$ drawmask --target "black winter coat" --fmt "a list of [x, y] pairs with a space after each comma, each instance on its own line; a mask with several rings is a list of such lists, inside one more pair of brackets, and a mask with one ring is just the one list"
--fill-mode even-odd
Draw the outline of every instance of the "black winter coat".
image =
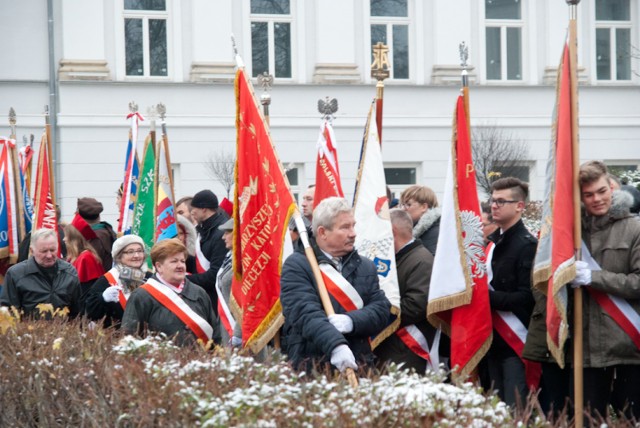
[[[347, 312], [331, 297], [333, 308], [337, 314], [347, 314], [353, 321], [353, 332], [343, 335], [330, 323], [324, 311], [310, 265], [304, 253], [297, 252], [288, 257], [284, 264], [281, 279], [281, 301], [285, 320], [283, 332], [286, 349], [289, 358], [296, 368], [309, 370], [313, 362], [324, 363], [330, 361], [331, 352], [339, 345], [348, 344], [358, 363], [373, 364], [374, 358], [368, 339], [386, 328], [390, 311], [390, 303], [380, 288], [376, 268], [372, 261], [360, 256], [355, 250], [343, 258], [342, 276], [353, 286], [362, 298], [364, 305], [361, 309]], [[319, 263], [331, 263], [323, 253], [316, 248], [316, 256]]]
[[[531, 288], [531, 271], [537, 246], [537, 239], [532, 236], [520, 220], [514, 225], [501, 235], [499, 229], [489, 236], [489, 240], [495, 243], [491, 264], [493, 275], [491, 283], [494, 290], [489, 290], [490, 304], [491, 310], [510, 311], [527, 327], [535, 304]], [[517, 355], [507, 343], [496, 332], [493, 337], [493, 341], [489, 352], [491, 356], [501, 358]]]
[[52, 284], [47, 278], [36, 263], [32, 257], [9, 268], [5, 276], [0, 302], [1, 306], [13, 306], [23, 311], [26, 316], [50, 318], [48, 314], [44, 316], [38, 314], [37, 305], [43, 303], [50, 303], [54, 309], [68, 307], [71, 318], [79, 315], [81, 310], [80, 299], [80, 284], [76, 270], [71, 264], [60, 259], [56, 260], [57, 272]]
[[214, 310], [217, 315], [217, 294], [215, 288], [217, 273], [228, 251], [222, 238], [224, 232], [217, 228], [230, 218], [224, 210], [218, 209], [216, 213], [207, 219], [200, 225], [196, 226], [196, 230], [200, 236], [200, 244], [202, 252], [210, 263], [210, 269], [203, 273], [194, 273], [188, 276], [189, 280], [205, 289], [211, 299]]
[[[137, 288], [130, 295], [123, 315], [121, 327], [125, 333], [142, 335], [145, 331], [159, 333], [163, 333], [174, 340], [178, 346], [191, 346], [197, 344], [197, 337], [181, 319], [157, 300], [144, 288]], [[211, 325], [214, 330], [212, 339], [217, 343], [221, 342], [211, 302], [202, 288], [186, 280], [182, 292], [178, 295], [189, 307]], [[157, 280], [157, 276], [152, 278]]]

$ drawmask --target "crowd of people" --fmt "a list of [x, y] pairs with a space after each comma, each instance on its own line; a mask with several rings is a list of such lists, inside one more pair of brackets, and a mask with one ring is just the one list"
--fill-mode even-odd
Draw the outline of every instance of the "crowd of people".
[[[182, 345], [213, 342], [234, 347], [242, 346], [241, 322], [235, 322], [229, 310], [232, 274], [231, 253], [234, 224], [212, 191], [204, 190], [176, 202], [178, 238], [160, 241], [149, 250], [135, 234], [116, 237], [111, 226], [99, 219], [103, 204], [92, 198], [80, 198], [74, 219], [60, 230], [34, 230], [26, 244], [30, 255], [9, 269], [2, 285], [0, 305], [17, 307], [28, 317], [49, 316], [38, 312], [38, 304], [47, 303], [56, 308], [68, 308], [70, 317], [85, 315], [91, 321], [129, 333], [162, 332]], [[355, 221], [352, 206], [343, 198], [331, 197], [315, 203], [313, 185], [302, 195], [301, 210], [315, 257], [328, 290], [333, 311], [328, 317], [319, 294], [315, 271], [300, 242], [295, 223], [289, 225], [296, 250], [283, 264], [280, 296], [285, 323], [281, 330], [282, 349], [294, 367], [306, 371], [329, 364], [339, 370], [381, 367], [392, 361], [421, 374], [449, 362], [449, 339], [427, 321], [426, 311], [432, 269], [437, 250], [441, 212], [433, 189], [416, 184], [404, 190], [390, 214], [400, 293], [400, 316], [398, 329], [372, 350], [370, 339], [389, 326], [391, 304], [379, 285], [376, 265], [355, 250]], [[584, 381], [585, 405], [604, 416], [610, 408], [640, 418], [640, 385], [634, 379], [640, 372], [640, 350], [635, 339], [602, 306], [596, 292], [625, 301], [637, 319], [640, 308], [640, 221], [629, 212], [634, 203], [631, 193], [617, 188], [604, 163], [593, 161], [581, 165], [579, 177], [582, 213], [583, 260], [576, 261], [576, 276], [569, 286], [584, 288], [583, 322], [584, 334]], [[545, 412], [562, 410], [572, 397], [571, 360], [563, 368], [551, 357], [547, 344], [546, 319], [547, 297], [532, 287], [532, 271], [538, 242], [521, 220], [528, 200], [528, 184], [516, 178], [504, 177], [493, 182], [489, 200], [481, 204], [491, 311], [509, 316], [526, 330], [523, 350], [513, 346], [512, 339], [494, 330], [492, 345], [478, 368], [478, 380], [486, 389], [494, 389], [509, 406], [520, 405], [534, 388]], [[567, 355], [571, 355], [571, 340], [567, 341]]]

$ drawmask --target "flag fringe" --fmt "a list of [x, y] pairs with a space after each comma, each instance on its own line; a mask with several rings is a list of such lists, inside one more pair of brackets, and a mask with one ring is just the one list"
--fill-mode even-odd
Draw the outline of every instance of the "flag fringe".
[[392, 315], [395, 315], [396, 317], [393, 322], [386, 327], [377, 335], [372, 339], [370, 344], [373, 351], [377, 347], [386, 339], [395, 333], [398, 329], [401, 323], [400, 310], [399, 308], [392, 306], [390, 311]]
[[535, 270], [532, 274], [532, 288], [536, 288], [546, 296], [548, 292], [548, 282], [551, 277], [551, 264], [549, 263]]
[[469, 360], [465, 366], [458, 370], [454, 368], [451, 373], [453, 382], [463, 382], [467, 381], [469, 377], [473, 376], [476, 368], [480, 362], [484, 357], [488, 351], [491, 345], [493, 336], [493, 332], [491, 332], [478, 350], [474, 354]]
[[435, 312], [441, 312], [451, 310], [455, 308], [460, 306], [469, 304], [472, 299], [472, 289], [468, 289], [457, 294], [443, 297], [432, 300], [428, 302], [427, 309], [427, 314], [432, 314]]
[[277, 333], [284, 323], [284, 318], [282, 314], [282, 309], [280, 299], [278, 299], [268, 313], [257, 327], [251, 337], [247, 341], [245, 347], [250, 349], [255, 354], [261, 351], [275, 335]]

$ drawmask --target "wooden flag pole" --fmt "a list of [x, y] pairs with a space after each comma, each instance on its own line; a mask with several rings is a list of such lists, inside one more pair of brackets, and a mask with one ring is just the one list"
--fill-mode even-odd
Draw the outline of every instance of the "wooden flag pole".
[[20, 178], [20, 166], [18, 160], [17, 151], [16, 132], [17, 116], [15, 110], [11, 106], [9, 113], [9, 120], [11, 131], [10, 139], [14, 141], [14, 147], [9, 152], [10, 154], [8, 158], [12, 164], [13, 176], [9, 179], [13, 180], [16, 191], [15, 199], [18, 206], [13, 208], [15, 213], [18, 227], [18, 240], [20, 241], [26, 236], [25, 219], [23, 214], [24, 210], [23, 188]]
[[[579, 161], [578, 99], [577, 58], [577, 6], [580, 0], [566, 0], [569, 7], [570, 20], [569, 25], [570, 86], [573, 171], [574, 240], [574, 246], [576, 260], [581, 260], [581, 227], [580, 204]], [[573, 346], [574, 350], [573, 358], [574, 362], [574, 416], [576, 428], [582, 428], [584, 424], [583, 357], [583, 301], [582, 288], [574, 288]]]
[[[310, 244], [306, 228], [302, 219], [300, 212], [296, 209], [294, 214], [294, 218], [299, 234], [300, 239], [303, 244], [307, 258], [309, 262], [318, 287], [318, 292], [322, 304], [327, 316], [335, 314], [335, 312], [323, 279], [314, 251]], [[345, 368], [345, 374], [350, 385], [355, 389], [358, 385], [358, 380], [354, 370], [350, 368]]]
[[49, 189], [54, 210], [56, 210], [57, 205], [56, 201], [55, 192], [55, 183], [54, 181], [55, 177], [53, 169], [53, 163], [56, 161], [52, 159], [51, 127], [50, 122], [50, 112], [48, 104], [45, 108], [45, 129], [47, 144], [47, 149], [49, 161]]
[[373, 62], [371, 65], [371, 76], [377, 80], [376, 89], [376, 122], [378, 129], [379, 144], [382, 144], [382, 129], [383, 107], [384, 84], [384, 80], [390, 76], [390, 65], [388, 57], [388, 46], [380, 42], [372, 47], [373, 55]]

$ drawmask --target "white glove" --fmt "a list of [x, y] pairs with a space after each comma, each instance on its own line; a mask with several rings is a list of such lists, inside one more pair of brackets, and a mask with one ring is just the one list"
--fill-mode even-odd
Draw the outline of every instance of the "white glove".
[[584, 261], [576, 261], [576, 277], [571, 284], [573, 288], [577, 288], [581, 286], [587, 286], [591, 284], [592, 271], [589, 267], [588, 263]]
[[113, 286], [108, 286], [102, 294], [102, 296], [105, 302], [114, 302], [114, 303], [119, 301], [119, 290], [118, 288]]
[[242, 343], [242, 338], [236, 336], [232, 336], [230, 340], [230, 343], [232, 347], [241, 347]]
[[357, 365], [353, 354], [350, 348], [346, 344], [341, 344], [332, 350], [331, 357], [331, 364], [335, 366], [339, 370], [342, 372], [348, 368], [357, 369]]
[[341, 333], [349, 333], [353, 331], [353, 321], [348, 315], [340, 314], [333, 314], [328, 317], [330, 323]]

